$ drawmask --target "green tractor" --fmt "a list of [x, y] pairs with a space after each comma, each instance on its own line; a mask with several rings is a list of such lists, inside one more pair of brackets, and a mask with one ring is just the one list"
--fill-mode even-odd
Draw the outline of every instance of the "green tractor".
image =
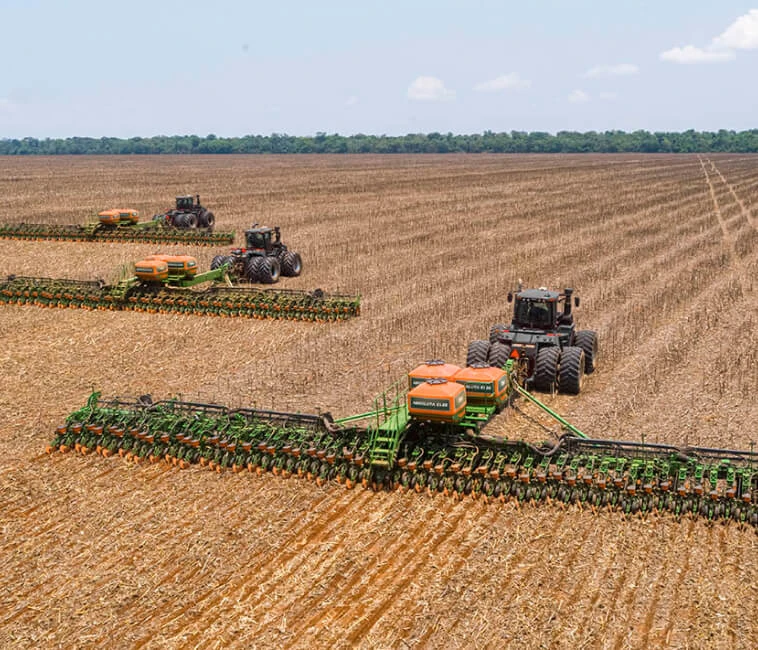
[[581, 391], [584, 375], [593, 372], [597, 365], [599, 349], [597, 333], [591, 330], [577, 330], [571, 306], [579, 306], [579, 297], [573, 295], [574, 290], [568, 287], [561, 293], [542, 288], [536, 289], [523, 289], [519, 288], [516, 293], [508, 292], [507, 301], [515, 304], [511, 324], [495, 324], [490, 329], [489, 340], [475, 340], [469, 344], [467, 354], [467, 365], [485, 364], [502, 368], [508, 359], [514, 357], [524, 360], [528, 383], [537, 390], [549, 392], [558, 391], [575, 395]]
[[225, 264], [229, 264], [234, 277], [252, 282], [257, 282], [268, 284], [276, 283], [281, 276], [290, 277], [300, 276], [302, 269], [302, 261], [299, 253], [290, 250], [281, 240], [280, 227], [259, 226], [256, 222], [252, 228], [245, 231], [246, 248], [233, 248], [230, 255], [219, 255], [213, 258], [210, 269], [218, 268]]

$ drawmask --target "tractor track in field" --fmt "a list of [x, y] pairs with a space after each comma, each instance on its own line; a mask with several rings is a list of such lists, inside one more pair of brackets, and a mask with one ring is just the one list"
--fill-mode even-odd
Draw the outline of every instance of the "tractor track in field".
[[[577, 242], [592, 242], [594, 251], [584, 251], [583, 260], [592, 260], [593, 266], [596, 260], [596, 252], [612, 261], [615, 255], [610, 242], [624, 236], [636, 241], [636, 234], [640, 227], [639, 216], [642, 211], [638, 210], [634, 212], [620, 212], [599, 224], [595, 223], [573, 222], [562, 231], [564, 237]], [[525, 262], [537, 259], [540, 267], [548, 268], [555, 267], [566, 255], [566, 249], [551, 249], [546, 256], [540, 241], [530, 243], [519, 251]], [[401, 281], [404, 274], [403, 269], [398, 269], [399, 275], [393, 276], [397, 281], [384, 296], [385, 300], [405, 299], [408, 291], [407, 285]], [[668, 190], [664, 189], [650, 204], [678, 210], [682, 203], [681, 197], [670, 197]], [[693, 185], [690, 191], [693, 203], [698, 202], [697, 194], [699, 190]], [[486, 277], [478, 280], [474, 279], [475, 283], [487, 287], [491, 284]], [[658, 228], [663, 228], [655, 214], [651, 214], [652, 223]], [[525, 233], [531, 226], [529, 221], [525, 221], [523, 227]]]
[[[330, 519], [310, 527], [304, 521], [297, 534], [303, 534], [304, 539], [299, 548], [293, 550], [289, 547], [284, 547], [272, 557], [266, 557], [245, 567], [242, 575], [231, 581], [223, 592], [219, 593], [214, 586], [193, 598], [193, 602], [182, 607], [177, 611], [168, 612], [154, 623], [162, 630], [183, 616], [182, 624], [185, 629], [194, 622], [209, 618], [208, 628], [214, 620], [207, 613], [220, 605], [222, 601], [231, 600], [235, 594], [244, 593], [250, 583], [257, 582], [261, 569], [265, 567], [267, 574], [273, 574], [279, 565], [289, 563], [304, 546], [323, 540], [342, 524], [341, 518], [351, 506], [359, 507], [361, 503], [370, 497], [368, 491], [362, 492], [346, 491], [337, 501], [338, 505], [329, 513]], [[134, 646], [136, 650], [150, 642], [151, 636], [143, 636], [135, 641]], [[153, 621], [152, 617], [146, 617], [141, 624]], [[189, 609], [197, 610], [197, 614], [189, 615]], [[193, 636], [186, 643], [191, 643]]]
[[[316, 583], [326, 593], [336, 593], [353, 594], [362, 588], [358, 583], [365, 583], [370, 579], [371, 565], [377, 566], [386, 564], [393, 557], [406, 550], [407, 542], [399, 536], [388, 542], [385, 538], [388, 532], [395, 529], [395, 525], [403, 522], [409, 510], [396, 509], [401, 515], [388, 521], [382, 519], [383, 531], [375, 531], [368, 541], [367, 545], [359, 544], [351, 549], [354, 554], [369, 558], [364, 565], [357, 566], [351, 574], [345, 575], [339, 571], [334, 571], [334, 575], [326, 582], [323, 581], [323, 572], [319, 574], [308, 574], [311, 581]], [[323, 627], [324, 622], [337, 617], [320, 610], [317, 602], [309, 606], [309, 598], [303, 603], [298, 602], [295, 611], [315, 609], [316, 613], [311, 616], [303, 616], [296, 619], [293, 625], [288, 625], [288, 634], [296, 636], [317, 627]], [[428, 520], [421, 516], [419, 523], [411, 528], [399, 527], [408, 532], [408, 539], [416, 539], [428, 524]], [[277, 603], [278, 608], [289, 612], [300, 596], [293, 594], [294, 598], [288, 602]], [[424, 515], [432, 512], [433, 508], [424, 508]], [[333, 568], [333, 564], [326, 568], [327, 573]], [[253, 603], [254, 607], [260, 603]]]
[[[686, 541], [688, 542], [686, 546], [686, 554], [684, 558], [684, 564], [678, 569], [677, 576], [673, 584], [670, 602], [675, 603], [680, 601], [682, 588], [691, 566], [693, 548], [692, 544], [693, 536], [696, 526], [695, 521], [690, 521], [687, 532]], [[662, 634], [663, 643], [669, 645], [672, 632], [676, 623], [676, 620], [671, 614]]]
[[735, 238], [729, 227], [729, 220], [724, 217], [722, 213], [721, 206], [716, 193], [716, 189], [707, 168], [705, 159], [699, 157], [701, 168], [712, 200], [713, 206], [712, 212], [716, 218], [722, 234], [722, 239], [729, 247], [735, 253]]
[[713, 172], [718, 175], [724, 186], [728, 189], [735, 201], [739, 206], [742, 214], [747, 224], [754, 230], [758, 228], [750, 210], [738, 195], [734, 186], [730, 183], [712, 160], [705, 158], [710, 165]]
[[[331, 540], [330, 546], [334, 546], [334, 552], [324, 561], [318, 552], [309, 545], [303, 547], [302, 553], [294, 556], [285, 571], [271, 574], [268, 578], [254, 586], [248, 586], [236, 602], [247, 611], [255, 611], [268, 606], [267, 617], [273, 619], [282, 616], [296, 619], [287, 625], [287, 636], [289, 637], [309, 628], [308, 613], [319, 608], [318, 597], [312, 595], [312, 585], [317, 585], [316, 594], [347, 592], [365, 576], [361, 566], [354, 567], [352, 573], [343, 573], [340, 568], [345, 561], [340, 550], [345, 544], [345, 531], [339, 531]], [[351, 547], [351, 556], [372, 557], [377, 554], [393, 552], [398, 546], [405, 543], [400, 535], [388, 543], [384, 538], [386, 531], [393, 530], [401, 524], [413, 504], [407, 503], [401, 508], [393, 508], [381, 517], [382, 531], [373, 530], [362, 536], [361, 540]], [[289, 590], [283, 599], [277, 593], [282, 584], [298, 584], [298, 588]], [[290, 578], [300, 571], [307, 580], [294, 581]]]
[[[440, 514], [432, 504], [421, 504], [411, 499], [401, 511], [401, 517], [392, 517], [390, 521], [386, 521], [386, 516], [381, 519], [382, 528], [373, 535], [368, 535], [368, 546], [359, 545], [351, 549], [351, 555], [358, 554], [367, 559], [354, 568], [351, 574], [344, 576], [338, 571], [333, 580], [333, 590], [325, 589], [323, 578], [333, 566], [320, 567], [317, 573], [307, 573], [308, 581], [304, 586], [316, 584], [327, 593], [339, 594], [349, 603], [339, 607], [331, 607], [325, 611], [323, 606], [309, 617], [308, 601], [300, 602], [296, 593], [288, 594], [289, 600], [275, 602], [274, 611], [269, 614], [273, 619], [282, 616], [295, 618], [294, 625], [287, 625], [287, 638], [296, 637], [295, 644], [301, 643], [315, 628], [321, 633], [337, 622], [362, 601], [366, 590], [377, 586], [376, 577], [387, 574], [409, 550], [409, 540], [418, 540], [421, 546], [425, 528], [430, 530], [430, 538], [435, 535], [434, 524], [436, 517], [429, 519], [428, 515]], [[410, 509], [419, 521], [412, 529], [401, 525]], [[245, 606], [255, 611], [262, 602], [258, 600], [252, 603], [244, 602]], [[334, 541], [339, 549], [343, 546], [344, 541], [339, 538]], [[390, 502], [397, 500], [397, 496], [387, 495]], [[404, 533], [392, 535], [389, 542], [386, 538], [395, 531]], [[416, 512], [421, 508], [421, 516]]]
[[[523, 571], [518, 571], [524, 565], [529, 556], [534, 555], [535, 549], [528, 545], [523, 545], [505, 558], [505, 563], [509, 570], [504, 578], [495, 572], [488, 573], [488, 579], [481, 588], [500, 594], [508, 594], [517, 592], [518, 585], [523, 585], [527, 584], [533, 573], [542, 564], [536, 561], [527, 564]], [[564, 523], [569, 511], [565, 509], [560, 509], [555, 521], [555, 526], [558, 530]], [[445, 635], [449, 636], [461, 623], [463, 619], [452, 621], [449, 628], [445, 629]], [[536, 540], [532, 539], [531, 544], [538, 540], [544, 543], [546, 536], [538, 535]], [[505, 608], [509, 609], [515, 606], [510, 602]], [[511, 513], [519, 517], [519, 513]]]
[[[590, 622], [596, 615], [596, 608], [602, 596], [602, 587], [609, 582], [615, 568], [617, 559], [619, 556], [618, 544], [612, 544], [610, 554], [602, 557], [602, 562], [604, 562], [604, 568], [600, 579], [593, 582], [594, 593], [590, 596], [588, 605], [583, 608], [577, 607], [578, 611], [583, 611], [583, 616], [575, 624], [573, 629], [580, 630], [591, 629]], [[578, 586], [572, 593], [573, 597], [579, 599]]]
[[[635, 627], [634, 615], [636, 611], [635, 607], [639, 601], [642, 589], [645, 583], [649, 581], [649, 575], [652, 571], [653, 575], [660, 575], [662, 569], [653, 563], [649, 565], [644, 562], [629, 562], [633, 567], [630, 584], [625, 584], [623, 589], [617, 598], [620, 602], [620, 608], [624, 616], [617, 627], [620, 628], [616, 634], [612, 644], [613, 650], [621, 650], [625, 645], [625, 639]], [[649, 556], [650, 541], [648, 537], [647, 544], [641, 549], [638, 545], [634, 550], [636, 554], [643, 550], [645, 556]], [[642, 618], [641, 632], [643, 636], [648, 632], [645, 628], [646, 618]], [[653, 577], [654, 584], [657, 578]]]
[[[454, 580], [463, 567], [468, 564], [469, 560], [476, 549], [475, 545], [472, 544], [467, 547], [467, 551], [460, 554], [456, 561], [449, 564], [447, 570], [443, 572], [435, 571], [435, 578], [444, 584], [448, 584], [452, 580]], [[414, 644], [418, 647], [425, 647], [435, 630], [433, 626], [427, 625], [420, 635], [414, 637]], [[483, 525], [484, 530], [490, 530], [498, 518], [503, 515], [496, 508]], [[418, 604], [416, 607], [410, 610], [404, 610], [409, 618], [415, 618], [419, 616], [418, 611]], [[430, 588], [428, 585], [419, 585], [418, 589], [423, 593]]]
[[[410, 561], [404, 555], [394, 556], [392, 566], [402, 565], [403, 573], [399, 579], [386, 569], [370, 583], [366, 582], [358, 595], [359, 599], [369, 590], [381, 590], [381, 598], [367, 600], [373, 604], [368, 608], [359, 607], [357, 613], [357, 627], [354, 622], [356, 618], [351, 617], [351, 622], [346, 625], [346, 641], [352, 645], [357, 644], [382, 616], [386, 607], [395, 600], [402, 591], [407, 588], [414, 578], [414, 572], [426, 562], [426, 555], [414, 552], [416, 544], [409, 540], [401, 550], [406, 553], [409, 546], [412, 547]], [[421, 540], [421, 548], [433, 546], [440, 553], [445, 549], [467, 513], [467, 506], [459, 502], [452, 506], [450, 512], [456, 517], [442, 531], [436, 530], [430, 535]], [[451, 552], [442, 564], [443, 568], [450, 560]], [[348, 616], [346, 611], [336, 622]]]
[[[700, 156], [699, 158], [702, 170], [709, 188], [713, 204], [713, 210], [719, 223], [722, 233], [722, 237], [730, 249], [731, 253], [731, 262], [735, 269], [739, 277], [741, 286], [743, 293], [747, 291], [752, 291], [752, 284], [744, 261], [737, 248], [737, 237], [729, 228], [729, 221], [723, 217], [719, 201], [717, 197], [714, 185], [707, 170], [705, 162]], [[724, 185], [731, 193], [734, 200], [743, 209], [740, 215], [752, 228], [752, 222], [746, 214], [745, 207], [723, 177], [721, 176]], [[710, 159], [709, 161], [714, 170], [718, 173]]]
[[[537, 507], [328, 487], [280, 477], [238, 475], [74, 455], [41, 456], [55, 426], [94, 385], [105, 394], [208, 394], [214, 402], [307, 412], [331, 410], [339, 416], [369, 409], [373, 396], [421, 359], [460, 361], [468, 341], [485, 337], [490, 324], [507, 319], [503, 296], [522, 277], [527, 286], [575, 287], [581, 299], [577, 324], [601, 332], [601, 363], [582, 388], [582, 398], [547, 394], [547, 403], [590, 434], [611, 438], [745, 447], [758, 412], [755, 401], [758, 322], [749, 303], [758, 256], [756, 156], [501, 156], [309, 158], [223, 157], [99, 159], [0, 160], [0, 190], [11, 199], [5, 212], [19, 216], [44, 213], [51, 191], [66, 199], [48, 213], [51, 222], [68, 222], [96, 200], [110, 202], [113, 187], [142, 211], [171, 193], [179, 177], [206, 178], [210, 203], [229, 230], [249, 227], [248, 204], [279, 223], [307, 261], [303, 278], [288, 279], [285, 288], [361, 291], [366, 306], [361, 319], [323, 328], [274, 323], [94, 312], [0, 308], [7, 394], [17, 403], [0, 405], [6, 423], [0, 474], [0, 647], [266, 648], [431, 647], [751, 647], [758, 633], [757, 540], [753, 527], [723, 526], [665, 515], [642, 519], [555, 505]], [[0, 276], [9, 273], [89, 278], [155, 250], [136, 244], [114, 246], [1, 241]], [[491, 425], [510, 437], [545, 436], [517, 418], [500, 418]], [[730, 366], [726, 331], [739, 331], [741, 353]], [[208, 266], [214, 251], [197, 250], [199, 265]]]

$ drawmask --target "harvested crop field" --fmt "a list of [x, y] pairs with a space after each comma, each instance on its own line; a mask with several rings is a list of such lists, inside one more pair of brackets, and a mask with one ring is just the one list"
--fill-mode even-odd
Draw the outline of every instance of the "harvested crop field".
[[[507, 320], [506, 292], [521, 278], [526, 286], [575, 287], [582, 300], [577, 323], [599, 332], [603, 359], [578, 396], [547, 396], [546, 401], [592, 436], [747, 449], [758, 439], [758, 322], [754, 294], [758, 267], [758, 157], [744, 155], [631, 156], [452, 156], [0, 158], [0, 221], [76, 223], [107, 207], [136, 207], [145, 218], [170, 206], [175, 195], [196, 191], [217, 216], [217, 228], [242, 230], [254, 222], [281, 226], [284, 241], [303, 255], [304, 273], [280, 286], [362, 293], [362, 317], [332, 325], [308, 323], [7, 306], [0, 309], [2, 387], [0, 397], [0, 647], [261, 648], [439, 647], [752, 648], [758, 635], [758, 538], [755, 529], [659, 516], [640, 518], [551, 506], [531, 507], [355, 489], [291, 479], [132, 463], [90, 455], [43, 453], [55, 427], [96, 388], [106, 396], [177, 395], [228, 404], [344, 415], [369, 410], [373, 397], [423, 359], [440, 358], [463, 364], [468, 340], [486, 337], [490, 324]], [[10, 274], [104, 279], [119, 265], [157, 251], [149, 245], [0, 241], [0, 278]], [[491, 430], [539, 441], [546, 433], [525, 413], [502, 413]], [[206, 268], [216, 249], [189, 248]]]

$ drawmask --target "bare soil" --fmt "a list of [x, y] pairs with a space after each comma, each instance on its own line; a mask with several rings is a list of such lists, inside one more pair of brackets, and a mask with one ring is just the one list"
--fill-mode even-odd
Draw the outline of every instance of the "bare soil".
[[[241, 230], [255, 222], [281, 226], [285, 242], [303, 255], [304, 275], [281, 286], [362, 293], [362, 317], [335, 325], [6, 306], [0, 313], [0, 647], [261, 648], [543, 647], [634, 648], [753, 648], [758, 634], [758, 537], [753, 530], [657, 516], [641, 519], [547, 506], [532, 508], [314, 485], [301, 480], [128, 464], [119, 459], [43, 453], [55, 427], [96, 388], [108, 396], [181, 396], [239, 405], [346, 415], [368, 409], [374, 396], [422, 360], [436, 358], [463, 364], [468, 341], [487, 336], [489, 325], [509, 319], [505, 295], [521, 278], [526, 286], [575, 287], [582, 300], [576, 316], [580, 326], [598, 330], [603, 356], [579, 397], [547, 396], [549, 403], [591, 436], [747, 448], [758, 438], [758, 321], [753, 300], [758, 257], [758, 157], [745, 155], [601, 156], [102, 157], [0, 158], [0, 220], [79, 223], [107, 207], [136, 207], [145, 219], [171, 205], [174, 195], [197, 192], [217, 216], [217, 228]], [[0, 273], [107, 279], [117, 266], [157, 251], [149, 245], [0, 241]], [[539, 440], [551, 424], [524, 406], [522, 412], [503, 413], [491, 425], [493, 432]], [[219, 249], [189, 248], [205, 268]]]

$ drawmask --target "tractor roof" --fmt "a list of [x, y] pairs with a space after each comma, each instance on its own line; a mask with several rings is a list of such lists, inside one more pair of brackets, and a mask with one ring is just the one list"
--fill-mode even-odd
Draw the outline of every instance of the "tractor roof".
[[251, 232], [264, 233], [269, 232], [273, 232], [273, 228], [266, 226], [255, 226], [245, 231], [247, 233]]
[[518, 299], [535, 300], [547, 300], [556, 299], [561, 295], [557, 292], [541, 288], [539, 289], [528, 289], [520, 291], [516, 294]]

